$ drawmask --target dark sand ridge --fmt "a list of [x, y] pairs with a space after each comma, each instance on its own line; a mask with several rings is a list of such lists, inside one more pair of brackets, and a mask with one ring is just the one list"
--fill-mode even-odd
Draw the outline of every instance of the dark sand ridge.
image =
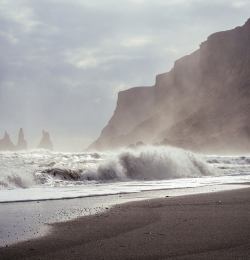
[[204, 194], [170, 197], [130, 203], [113, 207], [107, 212], [66, 222], [53, 224], [54, 228], [48, 236], [17, 244], [8, 247], [0, 248], [0, 259], [250, 259], [250, 188]]

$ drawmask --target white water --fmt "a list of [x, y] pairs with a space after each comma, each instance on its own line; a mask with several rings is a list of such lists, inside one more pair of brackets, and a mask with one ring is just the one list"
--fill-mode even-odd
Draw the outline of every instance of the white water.
[[144, 147], [136, 151], [130, 150], [124, 150], [116, 152], [96, 153], [68, 153], [52, 152], [44, 150], [36, 150], [24, 152], [0, 152], [0, 202], [43, 200], [56, 199], [98, 196], [112, 194], [130, 193], [151, 190], [196, 187], [219, 184], [240, 183], [250, 182], [250, 156], [245, 157], [235, 156], [208, 156], [196, 155], [186, 150], [169, 147]]

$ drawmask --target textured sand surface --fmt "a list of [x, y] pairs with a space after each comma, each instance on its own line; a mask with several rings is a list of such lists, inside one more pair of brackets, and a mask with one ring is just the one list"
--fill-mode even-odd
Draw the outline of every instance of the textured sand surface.
[[50, 232], [47, 236], [6, 247], [0, 248], [0, 259], [250, 259], [250, 188], [212, 193], [172, 197], [129, 203], [114, 207], [104, 213], [81, 218], [67, 222], [54, 224]]

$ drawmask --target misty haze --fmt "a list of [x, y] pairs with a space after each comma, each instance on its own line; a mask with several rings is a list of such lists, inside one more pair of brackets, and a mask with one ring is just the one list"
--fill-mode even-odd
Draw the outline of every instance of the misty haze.
[[250, 191], [250, 38], [250, 2], [246, 0], [212, 1], [176, 0], [172, 1], [134, 0], [123, 1], [53, 0], [38, 1], [24, 0], [5, 0], [0, 3], [0, 47], [1, 51], [0, 76], [0, 259], [232, 259], [250, 259], [249, 201]]

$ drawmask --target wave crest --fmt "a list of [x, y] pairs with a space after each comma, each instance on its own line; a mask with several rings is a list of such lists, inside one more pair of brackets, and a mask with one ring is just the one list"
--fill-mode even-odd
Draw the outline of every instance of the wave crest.
[[54, 179], [58, 179], [66, 181], [76, 181], [95, 180], [99, 181], [120, 180], [128, 180], [126, 179], [141, 180], [168, 179], [192, 177], [209, 176], [214, 175], [215, 171], [214, 167], [209, 164], [197, 155], [193, 154], [193, 153], [182, 149], [170, 147], [143, 147], [140, 149], [135, 151], [129, 149], [121, 151], [112, 155], [111, 154], [104, 160], [93, 166], [89, 167], [83, 166], [83, 169], [73, 169], [75, 170], [54, 168], [43, 170], [39, 178], [42, 183], [46, 183], [46, 175], [48, 175]]
[[40, 152], [32, 153], [8, 154], [4, 155], [0, 164], [1, 168], [3, 172], [0, 177], [0, 189], [25, 188], [44, 184], [51, 186], [73, 184], [81, 184], [87, 181], [102, 181], [143, 180], [155, 180], [205, 176], [214, 175], [215, 171], [214, 166], [204, 160], [191, 152], [182, 149], [170, 147], [142, 147], [137, 150], [126, 149], [115, 153], [103, 153], [101, 156], [97, 154], [93, 155], [83, 154], [61, 154], [57, 153], [48, 155]]
[[24, 188], [28, 188], [36, 185], [36, 182], [34, 177], [33, 174], [19, 175], [15, 173], [11, 174], [7, 174], [3, 173], [2, 174], [0, 181], [0, 190], [3, 189], [7, 189]]
[[118, 178], [141, 179], [166, 179], [190, 177], [194, 177], [214, 175], [215, 169], [197, 155], [193, 154], [193, 153], [182, 149], [170, 147], [144, 147], [136, 151], [130, 150], [125, 150], [120, 152], [111, 158], [111, 159], [101, 163], [98, 168], [98, 175], [100, 179], [113, 179]]

